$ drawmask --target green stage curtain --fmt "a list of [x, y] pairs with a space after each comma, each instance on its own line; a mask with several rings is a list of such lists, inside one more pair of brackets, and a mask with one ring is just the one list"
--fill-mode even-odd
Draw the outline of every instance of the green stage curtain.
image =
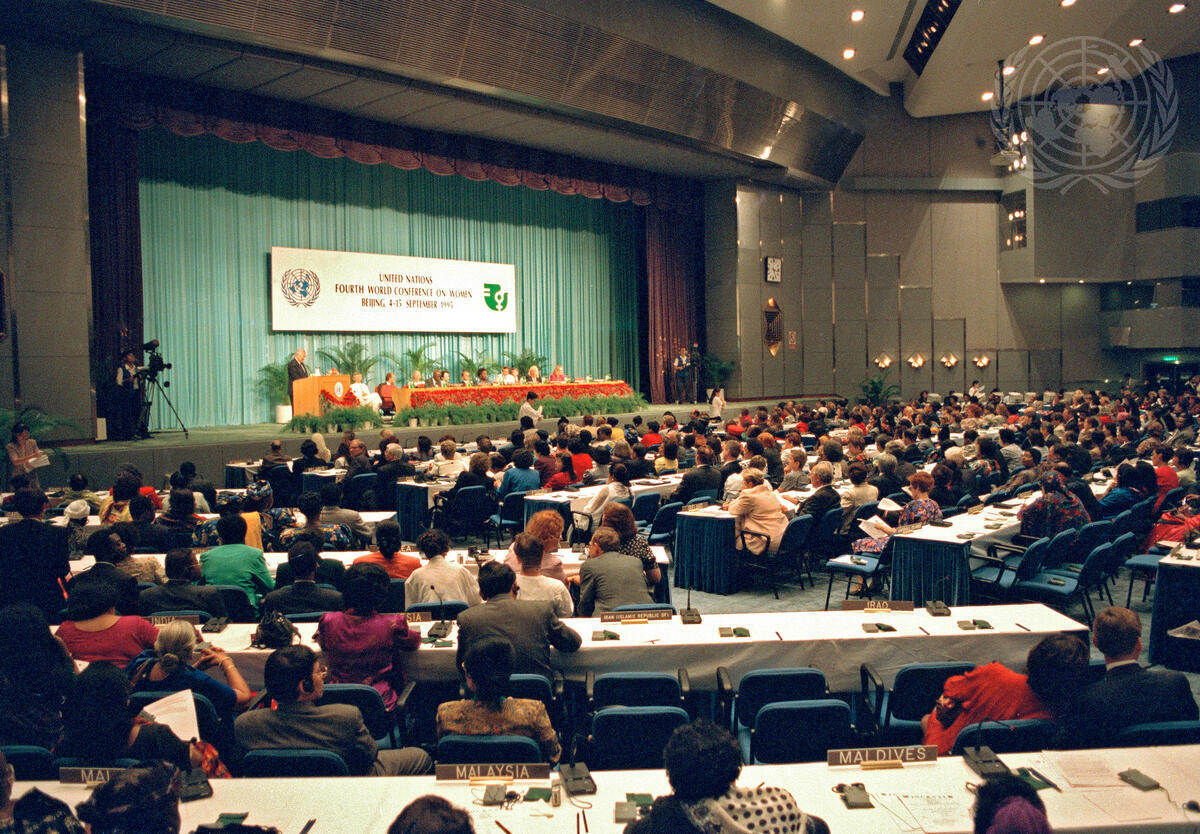
[[[629, 205], [433, 174], [276, 151], [260, 143], [236, 144], [211, 136], [181, 137], [158, 128], [139, 133], [140, 199], [145, 338], [159, 338], [165, 360], [174, 363], [169, 394], [187, 426], [252, 424], [272, 420], [271, 403], [254, 385], [259, 367], [286, 359], [299, 346], [309, 350], [309, 368], [326, 367], [315, 351], [359, 340], [375, 356], [434, 343], [430, 351], [457, 378], [457, 352], [500, 359], [505, 351], [532, 349], [564, 367], [569, 375], [623, 378], [638, 390], [638, 289], [640, 209]], [[270, 325], [269, 262], [271, 246], [282, 246], [510, 263], [517, 267], [518, 330], [515, 334], [493, 335], [405, 333], [274, 333]], [[175, 422], [163, 403], [155, 402], [151, 426], [169, 429]], [[366, 382], [376, 385], [387, 370], [404, 371], [383, 362]]]

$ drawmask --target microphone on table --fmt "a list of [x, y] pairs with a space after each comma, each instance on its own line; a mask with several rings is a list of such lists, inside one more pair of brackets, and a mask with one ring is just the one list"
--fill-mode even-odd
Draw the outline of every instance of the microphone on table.
[[691, 584], [690, 579], [687, 585], [687, 593], [686, 606], [680, 613], [680, 619], [682, 624], [700, 624], [702, 620], [701, 616], [697, 609], [692, 608], [690, 602]]
[[944, 583], [951, 579], [951, 574], [947, 574], [935, 581], [933, 585], [933, 600], [927, 600], [925, 604], [926, 611], [932, 616], [950, 616], [951, 612], [948, 606], [943, 600], [938, 598], [940, 596], [939, 591], [944, 589]]
[[990, 779], [1010, 773], [1008, 766], [998, 759], [994, 751], [990, 747], [982, 745], [982, 725], [990, 719], [1011, 729], [1011, 726], [1000, 720], [984, 718], [980, 720], [975, 726], [976, 743], [974, 747], [963, 747], [963, 761], [984, 779]]
[[445, 618], [445, 604], [444, 599], [435, 586], [431, 585], [430, 588], [438, 598], [439, 603], [438, 614], [438, 622], [432, 626], [428, 634], [429, 637], [438, 640], [445, 638], [450, 633], [451, 625]]

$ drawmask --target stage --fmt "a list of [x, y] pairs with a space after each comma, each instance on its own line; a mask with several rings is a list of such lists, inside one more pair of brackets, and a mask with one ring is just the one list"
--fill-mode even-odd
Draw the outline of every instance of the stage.
[[[141, 471], [146, 485], [164, 487], [169, 476], [184, 460], [193, 462], [201, 476], [220, 488], [224, 483], [224, 465], [231, 460], [261, 458], [272, 439], [282, 439], [285, 453], [298, 457], [300, 444], [308, 435], [291, 432], [277, 424], [189, 428], [188, 437], [179, 429], [155, 431], [151, 438], [135, 441], [104, 441], [53, 447], [50, 466], [38, 472], [43, 490], [65, 486], [69, 474], [78, 472], [85, 475], [94, 489], [111, 487], [117, 467], [123, 463], [131, 463]], [[494, 437], [506, 437], [518, 424], [514, 421], [496, 423], [443, 426], [390, 426], [404, 447], [415, 446], [418, 435], [426, 435], [436, 441], [447, 434], [464, 443], [484, 434]], [[636, 414], [644, 420], [658, 420], [670, 410], [680, 422], [685, 422], [693, 408], [707, 415], [708, 403], [679, 404], [652, 405]], [[743, 407], [774, 406], [780, 398], [768, 400], [748, 401], [727, 404], [723, 414], [725, 419], [735, 418]], [[381, 429], [377, 427], [358, 432], [370, 448], [378, 444]], [[557, 419], [545, 419], [537, 425], [552, 434], [556, 431]], [[326, 443], [333, 451], [340, 441], [340, 434], [325, 434]], [[622, 425], [632, 420], [634, 413], [614, 414]], [[579, 423], [580, 417], [573, 417], [572, 422]], [[802, 398], [809, 402], [818, 398]]]

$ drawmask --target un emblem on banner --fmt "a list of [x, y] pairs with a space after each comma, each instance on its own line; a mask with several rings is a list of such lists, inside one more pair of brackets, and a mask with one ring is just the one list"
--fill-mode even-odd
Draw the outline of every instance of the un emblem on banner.
[[484, 286], [485, 291], [484, 300], [487, 306], [494, 311], [502, 311], [506, 309], [509, 301], [509, 293], [502, 291], [501, 285], [495, 284], [485, 283]]
[[281, 292], [288, 303], [295, 307], [311, 307], [319, 296], [320, 288], [320, 283], [316, 273], [311, 270], [303, 268], [294, 268], [286, 271], [283, 275], [281, 281]]

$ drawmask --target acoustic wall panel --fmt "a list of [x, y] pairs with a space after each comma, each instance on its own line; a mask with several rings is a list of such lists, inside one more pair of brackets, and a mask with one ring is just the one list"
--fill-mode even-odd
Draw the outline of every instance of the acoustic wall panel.
[[[935, 319], [933, 323], [933, 351], [932, 355], [934, 390], [941, 392], [965, 390], [965, 381], [966, 367], [970, 360], [965, 355], [965, 321], [961, 318], [953, 319]], [[949, 354], [957, 358], [957, 364], [947, 369], [941, 359]]]
[[867, 333], [863, 327], [843, 323], [837, 327], [835, 335], [835, 359], [837, 392], [848, 397], [858, 390], [859, 384], [867, 377]]
[[892, 255], [870, 255], [866, 258], [867, 308], [868, 319], [873, 323], [870, 325], [873, 329], [879, 321], [895, 321], [899, 316], [899, 257]]
[[1029, 352], [1025, 350], [999, 350], [997, 358], [997, 386], [1003, 395], [1012, 392], [1029, 392]]

